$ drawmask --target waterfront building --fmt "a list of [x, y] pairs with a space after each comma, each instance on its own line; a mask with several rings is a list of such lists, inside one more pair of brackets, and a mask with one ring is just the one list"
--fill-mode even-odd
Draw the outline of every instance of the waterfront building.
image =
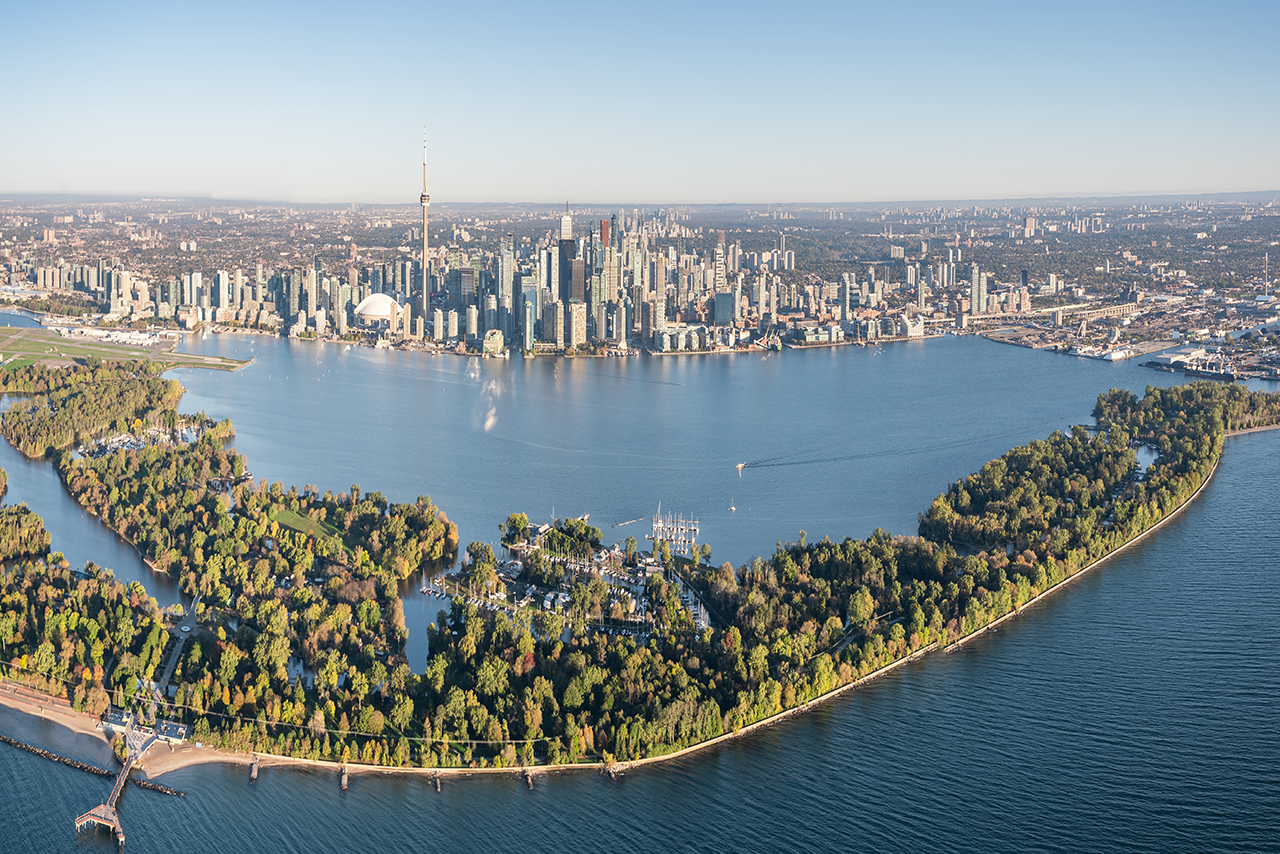
[[526, 351], [530, 351], [534, 350], [536, 321], [535, 318], [535, 304], [530, 301], [523, 301], [523, 321], [521, 327], [522, 331], [521, 344], [521, 348]]
[[569, 325], [567, 346], [572, 347], [581, 347], [587, 343], [587, 305], [580, 301], [571, 301], [568, 306], [569, 312]]
[[543, 333], [544, 340], [555, 343], [557, 348], [563, 348], [565, 337], [565, 305], [562, 301], [556, 300], [544, 306]]
[[625, 303], [619, 302], [614, 304], [613, 313], [613, 326], [611, 339], [615, 344], [624, 345], [627, 343], [627, 311]]
[[[539, 281], [536, 274], [525, 274], [520, 279], [519, 301], [522, 305], [530, 307], [533, 312], [532, 316], [535, 327], [540, 324], [542, 319], [543, 291], [539, 286]], [[519, 314], [520, 318], [525, 318], [525, 309], [521, 308]]]
[[515, 259], [513, 245], [513, 235], [508, 232], [502, 240], [502, 249], [498, 260], [499, 264], [498, 279], [498, 304], [510, 310], [513, 304], [513, 290], [515, 275]]
[[725, 326], [730, 325], [735, 321], [735, 315], [732, 293], [724, 292], [719, 292], [714, 295], [713, 308], [713, 324], [717, 326]]
[[317, 300], [318, 289], [317, 274], [313, 269], [309, 269], [304, 273], [303, 280], [303, 287], [305, 298], [305, 307], [308, 313], [312, 315], [318, 307]]
[[399, 316], [399, 307], [395, 300], [387, 294], [376, 293], [370, 295], [357, 306], [354, 312], [357, 324], [369, 328], [381, 328], [385, 327], [393, 331]]
[[640, 303], [640, 336], [643, 345], [648, 346], [653, 340], [655, 331], [654, 320], [654, 304], [647, 300]]
[[970, 282], [970, 305], [972, 314], [980, 314], [984, 312], [986, 300], [979, 266], [976, 264], [971, 265]]
[[497, 295], [492, 294], [487, 294], [484, 298], [484, 330], [487, 331], [499, 328], [498, 319], [499, 304]]

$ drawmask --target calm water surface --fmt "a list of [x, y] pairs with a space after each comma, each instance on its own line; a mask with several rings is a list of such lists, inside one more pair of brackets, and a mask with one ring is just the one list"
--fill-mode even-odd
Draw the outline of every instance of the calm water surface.
[[[697, 517], [714, 562], [742, 563], [772, 554], [779, 540], [866, 537], [879, 526], [896, 533], [916, 533], [917, 517], [948, 484], [1016, 445], [1090, 419], [1099, 391], [1176, 382], [1175, 376], [1134, 365], [1067, 357], [957, 336], [874, 348], [846, 347], [750, 355], [604, 359], [483, 360], [251, 336], [188, 337], [185, 349], [255, 361], [241, 372], [174, 371], [188, 391], [182, 406], [234, 420], [237, 444], [255, 477], [343, 492], [356, 483], [406, 503], [427, 494], [459, 525], [461, 541], [499, 541], [498, 524], [513, 512], [526, 512], [534, 522], [587, 513], [611, 543], [633, 536], [644, 545], [648, 519], [658, 508]], [[419, 593], [420, 579], [403, 586], [411, 665], [426, 666], [426, 627], [447, 603]]]
[[[1177, 520], [1006, 626], [954, 654], [929, 656], [799, 719], [683, 761], [610, 780], [591, 773], [540, 778], [532, 791], [514, 779], [447, 781], [443, 793], [416, 779], [360, 778], [343, 794], [331, 775], [264, 770], [253, 787], [243, 769], [208, 767], [178, 771], [164, 781], [189, 793], [183, 800], [131, 788], [121, 802], [131, 850], [161, 851], [202, 841], [239, 851], [530, 851], [708, 851], [1275, 850], [1280, 829], [1280, 668], [1273, 638], [1280, 634], [1280, 585], [1273, 567], [1280, 538], [1271, 484], [1280, 482], [1280, 431], [1233, 438], [1212, 484]], [[865, 536], [878, 525], [905, 533], [944, 485], [1017, 443], [1087, 420], [1099, 390], [1174, 382], [1169, 374], [956, 338], [865, 351], [851, 348], [722, 358], [486, 362], [216, 335], [187, 347], [256, 359], [236, 374], [183, 371], [184, 409], [231, 417], [255, 476], [343, 491], [355, 482], [403, 501], [427, 493], [460, 524], [463, 539], [497, 540], [497, 522], [516, 509], [536, 519], [588, 512], [607, 534], [643, 536], [643, 522], [611, 531], [609, 526], [664, 508], [698, 515], [717, 562], [770, 553], [777, 539]], [[75, 838], [70, 820], [104, 796], [109, 782], [0, 746], [9, 775], [0, 775], [0, 810], [16, 850], [114, 850], [105, 836]], [[0, 730], [33, 741], [57, 739], [40, 724], [0, 711]], [[438, 603], [413, 592], [408, 603], [411, 633], [420, 638]]]
[[[162, 607], [189, 600], [167, 576], [149, 571], [137, 550], [71, 498], [51, 464], [44, 460], [28, 460], [8, 442], [0, 439], [0, 465], [8, 474], [8, 488], [3, 501], [12, 504], [23, 502], [41, 516], [51, 535], [51, 550], [62, 552], [73, 566], [79, 568], [91, 561], [112, 569], [116, 577], [124, 581], [139, 580]], [[40, 326], [37, 322], [22, 313], [0, 312], [0, 326], [21, 327]], [[10, 399], [0, 396], [0, 408], [7, 408]]]

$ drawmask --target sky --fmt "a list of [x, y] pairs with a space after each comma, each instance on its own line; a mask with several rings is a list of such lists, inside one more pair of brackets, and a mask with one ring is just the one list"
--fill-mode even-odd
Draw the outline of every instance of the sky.
[[0, 193], [79, 193], [309, 202], [416, 203], [425, 127], [432, 202], [823, 203], [1254, 191], [1280, 189], [1279, 2], [1262, 2], [877, 2], [522, 2], [206, 3], [68, 2], [53, 4], [2, 0], [4, 109], [0, 114]]

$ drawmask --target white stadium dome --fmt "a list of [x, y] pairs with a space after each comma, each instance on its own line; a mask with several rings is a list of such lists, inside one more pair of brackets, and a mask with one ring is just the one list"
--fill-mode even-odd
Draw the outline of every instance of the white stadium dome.
[[358, 320], [367, 323], [382, 321], [392, 321], [394, 314], [401, 310], [399, 304], [390, 296], [380, 293], [374, 293], [362, 300], [355, 310], [355, 314]]

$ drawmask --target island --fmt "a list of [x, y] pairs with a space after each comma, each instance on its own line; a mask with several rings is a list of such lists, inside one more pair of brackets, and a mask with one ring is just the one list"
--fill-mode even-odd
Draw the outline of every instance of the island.
[[[161, 609], [139, 583], [122, 584], [100, 566], [72, 567], [57, 553], [12, 564], [0, 574], [0, 644], [5, 678], [66, 700], [81, 713], [182, 733], [185, 747], [147, 773], [197, 761], [278, 761], [442, 775], [578, 768], [613, 772], [683, 754], [772, 723], [927, 652], [965, 642], [1135, 541], [1185, 506], [1212, 476], [1229, 433], [1280, 425], [1280, 396], [1210, 382], [1099, 395], [1091, 425], [1019, 446], [948, 487], [921, 513], [916, 533], [809, 543], [804, 534], [743, 566], [710, 563], [708, 548], [681, 557], [661, 541], [645, 556], [633, 541], [610, 553], [588, 520], [569, 520], [536, 532], [518, 511], [502, 524], [509, 561], [477, 542], [460, 551], [456, 526], [426, 497], [401, 505], [354, 485], [343, 494], [253, 480], [244, 457], [224, 445], [232, 424], [177, 413], [182, 388], [142, 362], [101, 362], [52, 371], [35, 365], [9, 372], [4, 388], [31, 394], [4, 413], [0, 432], [26, 454], [50, 458], [69, 492], [193, 596], [193, 607]], [[409, 668], [400, 584], [419, 573], [437, 580], [464, 555], [449, 605], [429, 628], [429, 657], [421, 674]], [[559, 609], [501, 597], [499, 568], [531, 589], [561, 592]], [[1155, 462], [1139, 470], [1138, 447], [1154, 450]]]

